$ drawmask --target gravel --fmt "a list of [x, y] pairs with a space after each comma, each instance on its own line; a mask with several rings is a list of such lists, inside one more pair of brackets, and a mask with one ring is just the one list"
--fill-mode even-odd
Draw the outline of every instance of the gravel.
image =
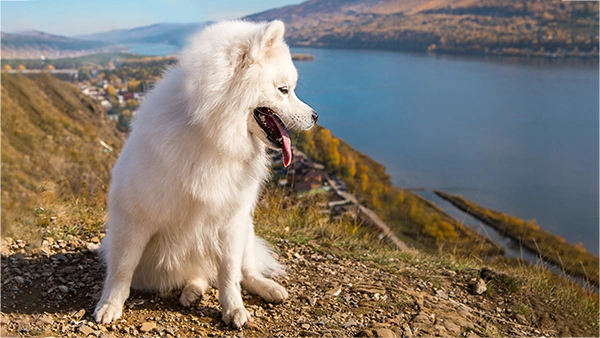
[[469, 283], [472, 274], [450, 273], [433, 265], [426, 266], [399, 262], [398, 273], [389, 272], [372, 261], [354, 259], [341, 251], [327, 250], [315, 244], [297, 244], [284, 240], [277, 242], [275, 248], [281, 261], [288, 267], [288, 276], [278, 281], [287, 288], [290, 298], [281, 305], [267, 304], [259, 298], [243, 292], [244, 303], [254, 319], [239, 331], [230, 329], [222, 322], [217, 290], [212, 288], [192, 308], [185, 308], [178, 303], [179, 290], [163, 294], [145, 293], [133, 291], [125, 304], [122, 318], [108, 325], [97, 325], [92, 318], [94, 307], [100, 296], [105, 270], [96, 252], [101, 238], [61, 240], [46, 238], [35, 249], [26, 242], [4, 238], [2, 250], [2, 282], [1, 335], [79, 337], [83, 336], [102, 337], [151, 336], [173, 337], [196, 336], [300, 336], [339, 337], [365, 336], [369, 337], [458, 336], [476, 337], [493, 331], [502, 336], [557, 336], [556, 332], [545, 330], [529, 325], [523, 316], [495, 310], [499, 305], [481, 295], [471, 295], [472, 287]]

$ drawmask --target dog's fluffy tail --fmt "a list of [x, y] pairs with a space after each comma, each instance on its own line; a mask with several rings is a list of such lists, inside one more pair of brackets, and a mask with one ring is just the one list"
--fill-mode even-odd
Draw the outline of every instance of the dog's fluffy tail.
[[266, 241], [259, 237], [255, 235], [255, 241], [254, 250], [256, 267], [260, 273], [266, 276], [285, 276], [286, 272], [283, 266], [274, 258], [274, 254], [269, 245]]

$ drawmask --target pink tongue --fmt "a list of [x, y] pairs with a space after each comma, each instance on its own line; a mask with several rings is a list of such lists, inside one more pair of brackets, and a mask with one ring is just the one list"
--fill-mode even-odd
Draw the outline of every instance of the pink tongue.
[[273, 120], [274, 120], [282, 137], [283, 142], [282, 155], [282, 161], [284, 166], [287, 167], [291, 162], [292, 157], [291, 144], [291, 140], [290, 140], [288, 132], [286, 128], [283, 124], [278, 118], [274, 118]]

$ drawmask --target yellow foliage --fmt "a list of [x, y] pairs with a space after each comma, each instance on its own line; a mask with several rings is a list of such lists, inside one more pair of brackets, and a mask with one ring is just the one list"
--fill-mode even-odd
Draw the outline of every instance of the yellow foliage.
[[423, 233], [428, 236], [432, 237], [439, 240], [444, 239], [448, 240], [449, 239], [455, 239], [458, 237], [453, 225], [446, 221], [440, 220], [442, 221], [431, 221], [426, 224], [423, 228]]
[[46, 68], [46, 69], [51, 71], [55, 70], [55, 67], [53, 65], [49, 64]]
[[130, 109], [134, 109], [138, 106], [138, 102], [137, 101], [133, 99], [129, 99], [128, 101], [127, 99], [127, 107]]
[[117, 93], [115, 87], [112, 85], [108, 85], [106, 89], [107, 93], [111, 96], [117, 96]]
[[348, 177], [350, 178], [354, 178], [357, 172], [356, 163], [356, 162], [352, 156], [348, 156], [346, 161], [347, 173]]
[[333, 138], [331, 141], [329, 148], [328, 157], [328, 164], [334, 168], [339, 166], [340, 165], [341, 157], [338, 149], [339, 141], [337, 138]]
[[369, 186], [369, 177], [364, 173], [363, 172], [360, 176], [360, 189], [362, 193], [366, 192]]
[[373, 207], [373, 208], [377, 209], [381, 208], [382, 204], [381, 201], [379, 197], [379, 193], [377, 189], [372, 189], [371, 192], [371, 204]]
[[8, 71], [12, 70], [12, 68], [9, 64], [5, 64], [7, 65], [4, 65], [3, 69]]
[[400, 204], [404, 203], [405, 199], [405, 195], [403, 191], [400, 191], [397, 197], [397, 199]]
[[18, 70], [26, 70], [26, 67], [24, 65], [20, 64], [18, 67]]

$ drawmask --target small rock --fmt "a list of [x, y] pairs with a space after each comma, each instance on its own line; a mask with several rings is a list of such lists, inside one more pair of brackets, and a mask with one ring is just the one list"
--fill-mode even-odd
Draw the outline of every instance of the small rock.
[[488, 267], [485, 267], [480, 270], [480, 277], [485, 280], [497, 280], [500, 278], [505, 277], [508, 275], [504, 272], [502, 272], [494, 270]]
[[391, 330], [386, 328], [385, 328], [379, 328], [374, 330], [375, 336], [385, 338], [394, 338], [398, 336]]
[[[244, 328], [247, 329], [255, 331], [263, 332], [262, 331], [258, 325], [252, 321], [249, 321], [244, 324]], [[167, 332], [173, 335], [174, 334], [174, 330], [173, 332]]]
[[349, 321], [345, 323], [341, 326], [345, 329], [349, 328], [353, 326], [357, 326], [358, 324], [356, 322], [352, 321]]
[[362, 330], [356, 334], [356, 337], [375, 337], [375, 335], [372, 330]]
[[79, 328], [79, 332], [83, 333], [86, 337], [87, 336], [94, 333], [94, 330], [88, 326], [84, 324], [85, 325], [80, 326]]
[[341, 288], [337, 287], [339, 288], [334, 288], [329, 290], [326, 292], [328, 295], [337, 296], [342, 292]]
[[527, 325], [528, 323], [528, 322], [525, 316], [521, 314], [516, 314], [514, 317], [517, 322], [522, 325]]
[[58, 286], [58, 288], [61, 292], [66, 293], [69, 291], [67, 286], [63, 285], [59, 285], [61, 286]]
[[443, 270], [442, 270], [441, 274], [444, 276], [455, 276], [456, 274], [456, 272], [451, 270], [447, 270], [445, 269]]
[[437, 291], [436, 289], [436, 294], [439, 298], [448, 300], [448, 296], [442, 289], [438, 289]]
[[29, 332], [30, 324], [30, 319], [27, 317], [25, 317], [18, 321], [18, 330], [21, 332]]
[[479, 338], [480, 336], [476, 334], [476, 333], [472, 331], [468, 331], [466, 334], [466, 338]]
[[142, 305], [144, 304], [144, 300], [142, 299], [133, 299], [131, 302], [132, 305], [137, 306]]
[[486, 292], [487, 291], [487, 287], [485, 282], [484, 280], [480, 278], [472, 285], [472, 293], [476, 295], [480, 295]]
[[73, 316], [74, 319], [78, 321], [82, 319], [86, 312], [84, 309], [79, 310], [77, 313], [76, 312]]
[[87, 250], [91, 253], [97, 252], [100, 248], [100, 244], [98, 243], [88, 243], [86, 246]]
[[156, 323], [152, 322], [145, 322], [140, 326], [139, 330], [142, 332], [146, 333], [151, 331], [156, 328]]
[[24, 278], [20, 276], [16, 276], [15, 278], [14, 276], [14, 280], [19, 284], [24, 284]]
[[40, 326], [50, 325], [54, 323], [54, 320], [49, 316], [43, 316], [39, 318], [36, 323], [39, 327]]
[[307, 323], [303, 323], [302, 325], [301, 323], [301, 328], [306, 330], [310, 329], [310, 325]]
[[315, 297], [303, 296], [302, 298], [306, 300], [310, 305], [312, 307], [314, 307], [316, 303], [317, 299]]

